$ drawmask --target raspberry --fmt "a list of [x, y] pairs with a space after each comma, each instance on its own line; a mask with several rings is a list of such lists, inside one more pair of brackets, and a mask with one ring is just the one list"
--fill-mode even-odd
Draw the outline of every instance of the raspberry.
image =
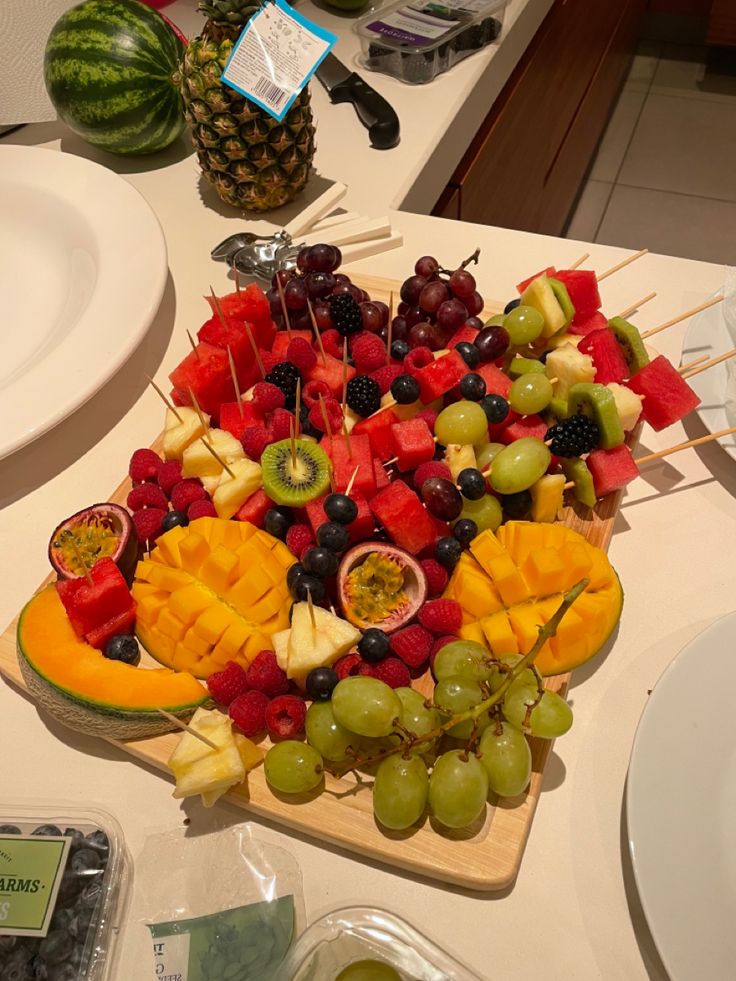
[[153, 542], [158, 537], [162, 530], [161, 525], [163, 519], [167, 512], [160, 508], [144, 508], [133, 513], [132, 517], [136, 532], [141, 543], [146, 542]]
[[197, 501], [204, 500], [208, 498], [207, 492], [197, 478], [186, 478], [173, 487], [171, 493], [171, 502], [173, 509], [186, 512], [190, 505]]
[[269, 433], [265, 428], [258, 426], [252, 426], [244, 428], [241, 438], [241, 444], [247, 457], [255, 462], [259, 462], [262, 454], [266, 447], [271, 441], [271, 437]]
[[370, 373], [370, 377], [378, 382], [382, 396], [388, 393], [394, 379], [404, 373], [403, 367], [395, 364], [388, 364]]
[[187, 516], [190, 522], [202, 517], [217, 517], [217, 512], [214, 505], [211, 500], [206, 499], [196, 501], [189, 506], [187, 510]]
[[169, 496], [174, 485], [182, 480], [182, 466], [180, 461], [176, 460], [171, 460], [163, 463], [158, 475], [158, 482], [159, 486], [164, 493]]
[[434, 428], [438, 413], [430, 408], [424, 408], [416, 414], [415, 418], [422, 418], [426, 422], [429, 429], [434, 435]]
[[166, 496], [159, 486], [152, 483], [144, 483], [136, 486], [129, 492], [126, 503], [128, 508], [134, 512], [146, 507], [161, 508], [159, 509], [168, 510], [168, 501]]
[[419, 369], [429, 364], [434, 360], [434, 356], [431, 350], [425, 346], [420, 346], [413, 349], [405, 356], [403, 364], [405, 371], [410, 373]]
[[412, 668], [417, 668], [422, 666], [428, 658], [432, 642], [432, 636], [428, 630], [416, 623], [393, 633], [390, 638], [390, 646], [394, 653], [400, 657], [405, 664]]
[[157, 475], [163, 464], [163, 460], [152, 450], [147, 448], [143, 448], [135, 451], [132, 456], [129, 465], [129, 473], [130, 477], [134, 483], [138, 483], [156, 480]]
[[337, 660], [333, 665], [333, 668], [341, 680], [347, 677], [359, 674], [361, 665], [366, 664], [359, 654], [353, 652], [345, 655]]
[[266, 374], [270, 373], [277, 364], [280, 363], [280, 359], [269, 351], [259, 349], [259, 351], [264, 368]]
[[289, 682], [286, 674], [278, 664], [274, 653], [270, 650], [263, 650], [255, 658], [246, 671], [247, 684], [252, 689], [262, 692], [270, 697], [285, 694], [289, 688]]
[[430, 461], [420, 464], [414, 474], [413, 481], [415, 489], [420, 491], [425, 481], [432, 477], [440, 477], [452, 480], [452, 475], [450, 469], [446, 464], [440, 461]]
[[436, 655], [443, 647], [452, 642], [455, 642], [458, 638], [451, 635], [445, 635], [435, 639], [430, 650], [429, 660], [431, 669], [434, 670], [434, 663]]
[[429, 596], [436, 596], [443, 592], [448, 582], [448, 574], [444, 567], [438, 563], [435, 559], [430, 558], [421, 560], [420, 564], [424, 572], [427, 579], [428, 591]]
[[384, 682], [392, 688], [407, 687], [411, 685], [411, 677], [409, 669], [403, 661], [396, 657], [388, 657], [375, 665], [371, 665], [373, 676]]
[[324, 381], [316, 380], [309, 380], [303, 388], [302, 393], [302, 402], [310, 409], [315, 405], [319, 405], [319, 397], [321, 394], [324, 399], [331, 397], [331, 391], [328, 385]]
[[343, 339], [340, 334], [336, 329], [332, 328], [322, 333], [322, 341], [325, 352], [336, 358], [341, 360], [343, 356]]
[[424, 604], [420, 610], [418, 616], [419, 621], [423, 627], [437, 635], [457, 633], [462, 624], [462, 608], [457, 601], [449, 599], [434, 599]]
[[385, 365], [387, 352], [384, 342], [375, 334], [363, 331], [354, 338], [352, 345], [352, 353], [354, 364], [358, 372], [367, 374], [380, 368]]
[[215, 701], [221, 705], [229, 705], [240, 695], [249, 690], [244, 669], [237, 662], [230, 661], [222, 671], [215, 672], [210, 675], [206, 683], [209, 691]]
[[286, 355], [287, 360], [296, 366], [300, 371], [304, 375], [308, 374], [315, 366], [317, 362], [317, 356], [309, 341], [302, 337], [294, 337], [288, 344]]
[[334, 435], [341, 431], [343, 424], [343, 415], [341, 406], [336, 399], [331, 397], [323, 400], [325, 412], [323, 413], [321, 405], [319, 404], [314, 405], [310, 408], [308, 416], [309, 421], [312, 426], [322, 432], [326, 432], [326, 424], [324, 420], [325, 413], [327, 417], [329, 428]]
[[270, 412], [285, 405], [285, 396], [282, 390], [275, 385], [263, 381], [258, 383], [254, 386], [253, 395], [253, 405], [258, 411], [263, 413]]
[[266, 728], [266, 712], [269, 705], [269, 698], [261, 692], [250, 690], [236, 697], [229, 707], [229, 716], [246, 737], [256, 736]]
[[304, 732], [306, 712], [306, 703], [302, 697], [295, 695], [282, 695], [271, 700], [266, 710], [266, 724], [269, 735], [272, 739], [288, 739], [293, 738]]
[[286, 535], [286, 545], [295, 556], [301, 560], [304, 552], [315, 544], [315, 538], [310, 526], [304, 523], [295, 523], [288, 528]]
[[281, 408], [275, 410], [272, 415], [269, 426], [269, 431], [270, 441], [277, 442], [289, 438], [295, 419], [294, 415], [286, 409]]
[[357, 673], [359, 676], [376, 677], [374, 670], [374, 665], [364, 662], [359, 665]]

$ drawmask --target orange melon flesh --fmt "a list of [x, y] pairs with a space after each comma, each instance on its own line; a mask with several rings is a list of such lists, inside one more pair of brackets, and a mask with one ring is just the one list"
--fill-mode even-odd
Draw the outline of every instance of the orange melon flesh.
[[75, 634], [54, 586], [49, 585], [30, 600], [22, 612], [18, 626], [18, 646], [21, 654], [37, 674], [66, 695], [104, 710], [128, 712], [153, 711], [160, 707], [172, 711], [195, 707], [205, 702], [209, 697], [205, 688], [190, 674], [176, 673], [165, 668], [148, 669], [108, 659]]

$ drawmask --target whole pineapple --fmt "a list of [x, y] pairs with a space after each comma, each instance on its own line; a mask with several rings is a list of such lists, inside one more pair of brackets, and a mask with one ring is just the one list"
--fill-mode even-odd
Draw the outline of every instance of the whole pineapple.
[[222, 82], [220, 76], [242, 28], [261, 6], [256, 0], [201, 0], [198, 9], [208, 17], [203, 33], [189, 41], [179, 72], [179, 81], [185, 112], [203, 174], [213, 184], [221, 200], [241, 210], [267, 211], [292, 201], [306, 184], [315, 150], [314, 131], [308, 88], [303, 89], [281, 123]]

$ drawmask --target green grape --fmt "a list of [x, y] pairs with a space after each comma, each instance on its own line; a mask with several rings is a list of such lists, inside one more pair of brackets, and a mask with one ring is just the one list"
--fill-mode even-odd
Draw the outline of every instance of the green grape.
[[452, 403], [440, 412], [435, 422], [435, 434], [439, 442], [444, 445], [453, 444], [474, 444], [479, 442], [487, 436], [488, 422], [484, 411], [478, 403], [465, 400], [461, 400]]
[[[477, 682], [461, 676], [451, 676], [438, 681], [434, 693], [434, 699], [435, 705], [442, 709], [446, 714], [454, 716], [464, 712], [478, 704], [483, 700], [484, 696]], [[489, 722], [488, 716], [484, 715], [477, 720], [468, 719], [456, 724], [447, 730], [448, 735], [467, 740], [473, 731], [474, 727], [480, 732]]]
[[334, 716], [337, 722], [350, 731], [364, 736], [375, 737], [387, 736], [392, 730], [394, 719], [400, 717], [401, 703], [392, 688], [378, 679], [365, 676], [351, 676], [340, 681], [333, 691], [331, 703]]
[[507, 722], [498, 721], [485, 730], [480, 741], [480, 761], [486, 770], [490, 790], [502, 797], [512, 797], [522, 793], [528, 785], [531, 776], [532, 762], [531, 751], [527, 740], [521, 731]]
[[336, 976], [335, 981], [401, 981], [401, 976], [393, 967], [385, 962], [372, 959], [364, 959], [352, 963], [346, 967]]
[[483, 660], [490, 656], [488, 650], [479, 643], [466, 640], [458, 640], [449, 643], [439, 650], [435, 657], [433, 672], [438, 681], [454, 676], [458, 676], [471, 681], [488, 680], [494, 677], [497, 669]]
[[336, 721], [332, 709], [331, 702], [312, 702], [307, 712], [305, 724], [306, 734], [309, 744], [317, 750], [323, 758], [332, 762], [342, 762], [348, 758], [347, 748], [351, 746], [356, 751], [359, 746], [359, 737], [345, 728]]
[[429, 805], [436, 819], [442, 824], [451, 828], [462, 828], [471, 824], [477, 819], [484, 809], [488, 792], [488, 778], [485, 768], [474, 755], [469, 755], [467, 761], [463, 758], [465, 754], [460, 750], [450, 750], [438, 758], [433, 768], [429, 782]]
[[[537, 680], [535, 674], [530, 668], [526, 668], [514, 681], [511, 687], [518, 686], [524, 686], [536, 692]], [[507, 679], [508, 673], [499, 669], [497, 674], [491, 679], [490, 684], [491, 690], [495, 693]], [[515, 667], [518, 662], [522, 659], [522, 655], [512, 654], [505, 654], [498, 656], [497, 660], [511, 668]]]
[[536, 437], [522, 437], [504, 448], [496, 457], [491, 468], [490, 481], [494, 490], [502, 494], [512, 494], [528, 489], [546, 472], [551, 460], [551, 454], [544, 442]]
[[299, 793], [309, 791], [317, 787], [323, 780], [321, 769], [323, 761], [319, 753], [310, 745], [293, 740], [288, 740], [274, 744], [266, 755], [264, 763], [265, 776], [270, 786], [276, 790], [285, 793]]
[[[532, 710], [529, 722], [530, 731], [533, 736], [548, 739], [552, 739], [565, 734], [571, 727], [573, 719], [572, 710], [566, 701], [559, 694], [545, 690], [537, 706]], [[503, 713], [506, 719], [519, 728], [523, 727], [526, 716], [528, 703], [535, 701], [537, 689], [514, 684], [504, 696]]]
[[377, 770], [373, 787], [373, 804], [375, 816], [383, 825], [393, 830], [404, 830], [416, 822], [424, 811], [427, 801], [429, 782], [426, 766], [420, 756], [412, 756], [405, 760], [399, 753], [383, 760]]
[[484, 326], [503, 326], [505, 318], [504, 314], [498, 314], [491, 317], [485, 321]]
[[510, 345], [519, 346], [530, 343], [540, 336], [544, 327], [544, 319], [541, 313], [535, 308], [525, 305], [519, 305], [508, 313], [503, 320], [503, 326], [509, 335]]
[[544, 374], [530, 374], [522, 375], [515, 379], [511, 386], [508, 399], [510, 405], [513, 410], [523, 415], [528, 415], [540, 412], [550, 403], [553, 395], [552, 384]]
[[502, 505], [495, 496], [488, 494], [483, 497], [474, 501], [463, 498], [463, 509], [458, 517], [457, 521], [469, 518], [475, 521], [479, 532], [486, 530], [496, 531], [502, 521]]
[[504, 449], [505, 444], [493, 442], [485, 442], [480, 447], [476, 447], [475, 452], [478, 470], [484, 471], [495, 458], [502, 449]]
[[[407, 686], [394, 689], [402, 705], [400, 719], [401, 725], [416, 736], [423, 736], [437, 728], [441, 723], [441, 717], [435, 708], [426, 706], [424, 697], [417, 691]], [[435, 745], [436, 739], [419, 744], [410, 751], [414, 754], [423, 754], [429, 751]]]

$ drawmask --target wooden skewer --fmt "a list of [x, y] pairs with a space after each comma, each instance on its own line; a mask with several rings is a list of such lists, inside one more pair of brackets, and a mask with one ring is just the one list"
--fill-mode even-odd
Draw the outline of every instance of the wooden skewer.
[[190, 331], [186, 328], [186, 333], [190, 343], [192, 350], [195, 354], [198, 361], [202, 360], [198, 349], [197, 345]]
[[210, 293], [218, 316], [221, 322], [223, 327], [226, 332], [230, 329], [226, 320], [218, 298], [214, 291], [213, 287], [210, 284]]
[[571, 270], [576, 270], [590, 257], [590, 253], [586, 252], [573, 264], [568, 268]]
[[243, 415], [243, 409], [242, 398], [237, 377], [237, 374], [233, 357], [230, 345], [228, 345], [227, 350], [230, 369], [232, 379], [236, 396], [236, 400], [238, 405], [241, 419]]
[[635, 460], [635, 462], [638, 466], [669, 455], [679, 451], [706, 443], [736, 432], [736, 425], [708, 435], [681, 443], [667, 449], [650, 454]]
[[235, 474], [225, 461], [220, 456], [204, 437], [200, 437], [200, 440], [210, 453], [228, 474], [231, 478], [235, 478]]
[[178, 728], [189, 733], [214, 751], [219, 751], [220, 747], [208, 738], [189, 725], [185, 723], [174, 715], [161, 708], [156, 708], [156, 711]]
[[357, 465], [354, 470], [349, 480], [348, 484], [344, 493], [349, 496], [351, 492], [358, 472], [360, 468], [360, 465]]
[[296, 439], [299, 439], [301, 434], [301, 419], [300, 415], [301, 403], [301, 376], [297, 380], [296, 396], [295, 403], [295, 435]]
[[236, 267], [233, 264], [232, 268], [235, 287], [237, 293], [240, 293], [239, 273]]
[[597, 277], [598, 282], [600, 282], [631, 263], [648, 254], [649, 250], [645, 248], [631, 255], [606, 271]]
[[346, 411], [347, 407], [346, 399], [347, 385], [348, 351], [347, 336], [343, 343], [342, 395], [343, 433], [348, 455], [348, 459], [352, 459], [352, 448], [350, 438], [347, 427]]
[[383, 466], [387, 466], [397, 462], [398, 460], [398, 456], [394, 456], [396, 457], [391, 458], [388, 460], [383, 462]]
[[325, 427], [325, 431], [331, 440], [333, 439], [333, 434], [326, 407], [322, 393], [320, 391], [319, 396], [319, 404]]
[[295, 470], [297, 461], [296, 450], [295, 421], [294, 417], [292, 417], [289, 424], [290, 428], [290, 436], [291, 456], [292, 466]]
[[82, 555], [76, 541], [72, 538], [71, 540], [76, 557], [83, 570], [86, 579], [89, 585], [93, 587], [94, 583], [89, 568]]
[[255, 340], [249, 325], [247, 321], [244, 321], [244, 326], [256, 360], [262, 379], [265, 379], [266, 375], [266, 371]]
[[703, 363], [704, 361], [708, 360], [708, 355], [706, 354], [687, 363], [682, 365], [678, 369], [679, 374], [683, 374], [698, 365]]
[[311, 590], [307, 589], [307, 600], [308, 608], [313, 630], [316, 630], [316, 621], [311, 594]]
[[322, 359], [323, 365], [326, 365], [326, 354], [324, 348], [320, 330], [317, 324], [311, 302], [308, 297], [307, 304], [312, 326]]
[[624, 319], [639, 309], [648, 302], [657, 296], [657, 292], [652, 292], [635, 303], [626, 308], [617, 315], [620, 318]]
[[685, 320], [692, 316], [719, 303], [724, 299], [724, 295], [721, 294], [656, 327], [649, 330], [640, 335], [643, 340], [653, 335]]
[[193, 405], [199, 417], [203, 429], [205, 433], [209, 433], [209, 426], [192, 388], [189, 386], [188, 391]]
[[278, 271], [276, 274], [277, 292], [278, 291], [288, 337], [291, 339], [291, 327], [289, 313], [285, 301], [284, 291]]
[[696, 375], [703, 371], [707, 370], [717, 364], [732, 358], [736, 353], [736, 347], [729, 351], [700, 365], [681, 375], [685, 380]]
[[161, 389], [150, 376], [146, 375], [147, 380], [165, 404], [166, 408], [172, 412], [181, 424], [183, 421], [182, 417], [179, 413], [174, 405], [169, 400]]
[[394, 297], [393, 289], [390, 293], [389, 312], [387, 330], [387, 358], [386, 363], [390, 365], [393, 323]]

